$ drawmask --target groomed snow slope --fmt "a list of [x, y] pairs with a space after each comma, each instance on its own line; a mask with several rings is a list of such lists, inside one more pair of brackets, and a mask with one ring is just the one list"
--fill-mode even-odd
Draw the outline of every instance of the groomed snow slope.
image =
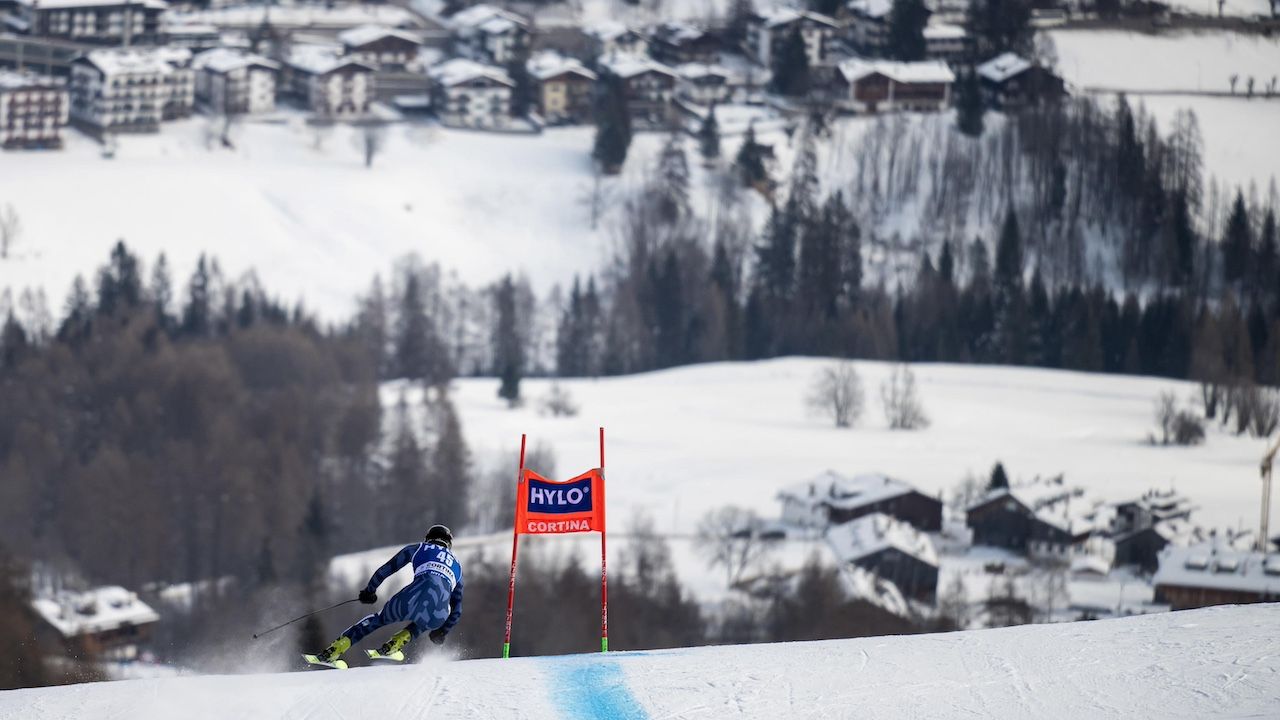
[[1275, 717], [1280, 714], [1280, 604], [1219, 608], [1125, 619], [922, 636], [552, 657], [450, 662], [435, 658], [414, 666], [273, 674], [138, 680], [0, 693], [0, 720], [59, 720], [90, 717], [141, 720], [253, 718], [335, 720], [375, 717], [462, 720], [477, 718], [652, 720], [683, 718], [918, 718], [961, 717], [1050, 718], [1184, 718]]

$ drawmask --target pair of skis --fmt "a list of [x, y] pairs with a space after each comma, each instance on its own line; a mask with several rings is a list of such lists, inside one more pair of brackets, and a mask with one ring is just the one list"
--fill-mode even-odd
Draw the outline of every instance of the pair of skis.
[[[393, 653], [385, 655], [377, 650], [369, 649], [365, 651], [370, 661], [376, 664], [390, 664], [403, 662], [405, 658], [403, 651], [398, 650]], [[348, 664], [340, 658], [332, 662], [323, 661], [318, 656], [304, 653], [303, 658], [305, 662], [314, 667], [324, 667], [343, 670], [348, 669]]]

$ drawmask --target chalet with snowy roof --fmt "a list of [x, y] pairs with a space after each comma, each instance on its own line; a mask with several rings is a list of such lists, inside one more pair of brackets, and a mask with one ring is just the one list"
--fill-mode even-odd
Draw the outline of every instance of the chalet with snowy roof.
[[0, 149], [52, 149], [62, 147], [62, 129], [67, 125], [69, 117], [69, 94], [64, 80], [24, 72], [0, 70]]
[[965, 29], [960, 25], [955, 24], [930, 22], [923, 30], [923, 34], [925, 42], [925, 58], [929, 60], [938, 60], [952, 65], [962, 62], [969, 52], [969, 38]]
[[282, 66], [281, 92], [321, 118], [349, 118], [362, 116], [368, 112], [375, 95], [374, 68], [367, 64], [342, 56], [337, 48], [325, 46], [300, 44], [292, 46]]
[[941, 530], [943, 508], [940, 500], [926, 495], [907, 483], [879, 474], [866, 474], [851, 477], [828, 471], [810, 479], [785, 488], [778, 496], [782, 504], [782, 518], [784, 522], [801, 527], [824, 528], [875, 514], [884, 514], [907, 523], [922, 531], [936, 532]]
[[651, 31], [649, 37], [649, 53], [654, 59], [669, 65], [678, 65], [688, 63], [715, 63], [723, 46], [722, 39], [718, 34], [704, 28], [686, 23], [670, 22], [655, 26]]
[[529, 21], [520, 15], [492, 5], [481, 4], [472, 6], [451, 16], [449, 22], [452, 29], [455, 49], [461, 54], [473, 60], [492, 63], [504, 66], [527, 52], [531, 43], [532, 35]]
[[542, 52], [534, 55], [527, 64], [529, 75], [536, 87], [536, 104], [538, 113], [547, 122], [553, 124], [565, 124], [588, 123], [592, 118], [592, 101], [597, 75], [575, 59], [566, 58], [555, 52]]
[[637, 129], [651, 129], [664, 128], [673, 121], [673, 105], [677, 75], [674, 69], [648, 58], [626, 55], [620, 55], [601, 59], [599, 63], [601, 72], [617, 78], [622, 82], [632, 122]]
[[234, 116], [266, 113], [274, 110], [280, 64], [245, 51], [227, 48], [217, 48], [197, 55], [191, 63], [195, 74], [195, 92], [197, 100], [216, 115]]
[[411, 31], [375, 25], [365, 25], [338, 33], [337, 38], [343, 49], [343, 55], [379, 70], [403, 70], [416, 59], [422, 43], [421, 38]]
[[429, 71], [431, 83], [431, 106], [440, 121], [447, 126], [488, 129], [503, 129], [511, 124], [511, 97], [515, 84], [505, 71], [500, 68], [461, 58], [456, 58], [432, 67]]
[[191, 51], [175, 48], [117, 48], [92, 51], [72, 62], [70, 119], [78, 127], [95, 136], [111, 133], [157, 132], [162, 121], [190, 116], [194, 105], [194, 73], [190, 67]]
[[1004, 488], [992, 489], [967, 509], [966, 523], [972, 531], [974, 544], [1002, 547], [1026, 553], [1034, 557], [1069, 559], [1074, 548], [1084, 546], [1104, 535], [1110, 519], [1099, 510], [1103, 504], [1085, 497], [1083, 489], [1066, 485], [1060, 476], [1048, 479], [1039, 478]]
[[73, 655], [120, 661], [135, 660], [149, 639], [151, 629], [160, 618], [156, 612], [133, 593], [119, 586], [107, 586], [83, 592], [65, 591], [34, 599], [31, 606], [44, 623], [46, 630], [55, 635]]
[[1170, 546], [1161, 553], [1158, 570], [1153, 577], [1156, 601], [1169, 604], [1173, 611], [1217, 605], [1280, 601], [1280, 554], [1248, 550], [1238, 550], [1214, 540], [1187, 547]]
[[825, 63], [831, 50], [839, 28], [838, 24], [833, 18], [817, 13], [789, 8], [779, 8], [752, 18], [748, 25], [746, 36], [746, 52], [764, 67], [772, 67], [773, 59], [779, 54], [793, 33], [799, 33], [804, 42], [809, 65], [815, 67]]
[[941, 111], [949, 105], [955, 76], [945, 63], [939, 61], [907, 62], [876, 60], [850, 59], [840, 64], [831, 84], [838, 106], [861, 113], [872, 113], [892, 111]]
[[592, 43], [592, 56], [597, 58], [618, 55], [644, 56], [649, 54], [649, 40], [643, 33], [616, 22], [610, 22], [595, 26], [586, 31]]
[[732, 82], [732, 76], [726, 68], [714, 64], [694, 63], [687, 63], [674, 68], [678, 76], [676, 87], [676, 95], [682, 100], [703, 106], [731, 102], [735, 93], [735, 86]]
[[985, 97], [993, 108], [1013, 108], [1050, 101], [1054, 101], [1065, 95], [1065, 87], [1063, 79], [1035, 62], [1023, 58], [1010, 51], [977, 66], [977, 72]]
[[1115, 561], [1117, 565], [1136, 565], [1149, 572], [1157, 568], [1160, 554], [1168, 544], [1187, 545], [1192, 539], [1196, 531], [1189, 519], [1195, 507], [1189, 499], [1171, 490], [1150, 490], [1138, 499], [1115, 504], [1110, 537], [1115, 547]]
[[35, 36], [57, 38], [95, 45], [145, 45], [158, 43], [162, 38], [161, 23], [169, 5], [161, 0], [18, 0], [18, 16], [27, 27], [27, 32]]
[[865, 569], [894, 584], [906, 596], [923, 602], [932, 603], [936, 595], [939, 561], [934, 547], [928, 536], [906, 523], [881, 513], [874, 513], [846, 523], [835, 525], [828, 529], [826, 538], [833, 551], [841, 561]]
[[848, 19], [845, 26], [843, 36], [847, 45], [862, 55], [869, 57], [879, 57], [883, 55], [888, 45], [889, 17], [893, 5], [892, 0], [852, 0], [845, 5]]

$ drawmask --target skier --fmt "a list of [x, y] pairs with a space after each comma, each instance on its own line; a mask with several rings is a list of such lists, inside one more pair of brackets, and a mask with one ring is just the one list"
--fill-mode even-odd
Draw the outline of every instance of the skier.
[[429, 638], [434, 644], [442, 645], [447, 635], [459, 620], [462, 611], [463, 575], [461, 566], [451, 551], [453, 538], [450, 529], [443, 525], [433, 525], [426, 534], [423, 542], [406, 546], [374, 572], [368, 583], [358, 596], [361, 603], [371, 604], [377, 601], [376, 591], [381, 583], [411, 561], [415, 573], [412, 582], [393, 596], [377, 614], [370, 614], [349, 628], [322, 653], [314, 657], [318, 663], [340, 667], [346, 667], [340, 658], [352, 645], [386, 624], [410, 621], [405, 628], [397, 632], [377, 651], [365, 651], [373, 659], [404, 660], [402, 649], [422, 633], [429, 630]]

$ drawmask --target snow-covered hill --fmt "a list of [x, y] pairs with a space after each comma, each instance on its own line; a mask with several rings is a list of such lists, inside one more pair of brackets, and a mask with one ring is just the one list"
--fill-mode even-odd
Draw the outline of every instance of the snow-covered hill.
[[0, 693], [0, 720], [68, 720], [74, 718], [117, 718], [133, 720], [270, 719], [439, 718], [453, 720], [504, 718], [567, 720], [651, 720], [685, 718], [949, 718], [954, 717], [1059, 718], [1256, 718], [1280, 716], [1280, 659], [1275, 639], [1280, 633], [1280, 604], [1217, 608], [1128, 619], [908, 637], [879, 637], [839, 641], [456, 662], [439, 657], [405, 667], [127, 681]]
[[[919, 390], [932, 424], [925, 430], [890, 431], [880, 409], [879, 389], [891, 366], [876, 362], [856, 362], [866, 396], [866, 414], [853, 429], [836, 429], [829, 420], [811, 416], [804, 403], [814, 374], [830, 360], [790, 358], [762, 362], [716, 363], [626, 377], [563, 382], [581, 408], [577, 418], [554, 418], [539, 414], [539, 400], [547, 395], [548, 380], [523, 382], [524, 407], [511, 411], [496, 395], [496, 379], [458, 380], [456, 396], [468, 442], [478, 457], [491, 459], [518, 450], [521, 432], [555, 450], [559, 473], [568, 477], [598, 463], [596, 427], [602, 424], [607, 430], [611, 517], [624, 522], [633, 508], [647, 508], [661, 529], [690, 533], [705, 510], [737, 503], [775, 517], [780, 510], [775, 495], [782, 487], [832, 469], [843, 473], [884, 472], [933, 493], [952, 490], [966, 473], [987, 474], [999, 459], [1015, 479], [1065, 474], [1067, 480], [1106, 500], [1126, 500], [1154, 487], [1175, 487], [1200, 505], [1193, 519], [1206, 525], [1252, 527], [1258, 516], [1258, 462], [1265, 449], [1262, 441], [1231, 435], [1212, 425], [1204, 445], [1188, 448], [1151, 446], [1145, 439], [1154, 430], [1153, 407], [1160, 392], [1174, 389], [1181, 401], [1194, 395], [1194, 384], [1161, 379], [994, 366], [915, 365]], [[399, 397], [399, 384], [384, 386], [384, 403], [391, 407]]]

